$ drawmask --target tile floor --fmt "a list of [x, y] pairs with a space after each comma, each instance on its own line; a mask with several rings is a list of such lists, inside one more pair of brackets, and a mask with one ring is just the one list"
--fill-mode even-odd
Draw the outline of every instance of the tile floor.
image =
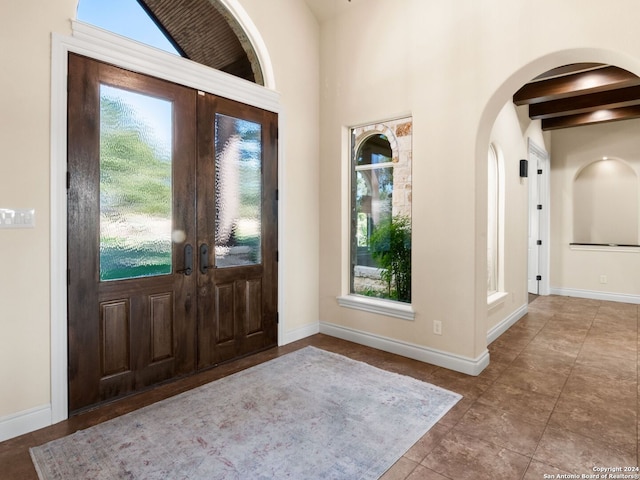
[[252, 356], [96, 409], [50, 427], [0, 443], [0, 479], [38, 479], [27, 450], [31, 446], [38, 445], [251, 366], [308, 345], [314, 345], [389, 370], [412, 376], [460, 393], [465, 397], [383, 476], [383, 480], [545, 479], [561, 474], [594, 475], [594, 467], [636, 467], [638, 463], [638, 305], [551, 296], [538, 298], [529, 305], [529, 313], [489, 346], [491, 364], [479, 377], [472, 377], [323, 335], [316, 335], [295, 343]]

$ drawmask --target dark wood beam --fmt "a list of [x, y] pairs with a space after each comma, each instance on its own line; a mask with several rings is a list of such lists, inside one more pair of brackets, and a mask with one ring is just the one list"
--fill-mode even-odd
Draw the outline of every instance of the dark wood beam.
[[555, 68], [544, 73], [534, 78], [534, 81], [545, 79], [553, 77], [562, 76], [573, 73], [581, 72], [598, 68], [605, 66], [604, 64], [598, 63], [574, 63]]
[[590, 112], [602, 109], [611, 109], [636, 105], [640, 104], [640, 85], [631, 87], [623, 88], [574, 97], [558, 99], [529, 105], [529, 115], [531, 119], [544, 119]]
[[592, 124], [640, 118], [640, 105], [606, 110], [599, 110], [587, 113], [551, 118], [542, 120], [541, 125], [543, 130], [550, 130], [588, 125]]
[[632, 86], [640, 85], [640, 77], [617, 67], [609, 66], [593, 70], [529, 83], [525, 85], [514, 95], [513, 100], [516, 105], [526, 105], [575, 96], [605, 91]]

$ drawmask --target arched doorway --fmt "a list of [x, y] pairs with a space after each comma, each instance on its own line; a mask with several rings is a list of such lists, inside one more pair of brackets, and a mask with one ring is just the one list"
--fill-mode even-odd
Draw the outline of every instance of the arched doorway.
[[[483, 164], [486, 157], [486, 152], [491, 140], [491, 133], [496, 121], [505, 105], [512, 105], [514, 95], [533, 80], [556, 74], [560, 76], [568, 74], [559, 71], [559, 69], [566, 70], [568, 64], [573, 66], [569, 68], [587, 69], [610, 68], [624, 70], [637, 80], [637, 74], [640, 70], [640, 62], [615, 52], [591, 49], [576, 49], [576, 50], [556, 52], [540, 58], [524, 66], [510, 76], [496, 89], [483, 110], [476, 140], [476, 187], [476, 212], [478, 216], [478, 224], [486, 224], [486, 214], [485, 210], [487, 190], [487, 172]], [[477, 280], [484, 283], [486, 279], [480, 277], [480, 272], [486, 273], [486, 247], [482, 235], [477, 237], [476, 264]], [[480, 297], [479, 288], [476, 300], [479, 325], [485, 324], [489, 333], [494, 325], [488, 320], [483, 322], [482, 318], [490, 316], [484, 312], [486, 300]], [[526, 128], [522, 122], [517, 128], [522, 128], [519, 132], [524, 138], [526, 147]], [[520, 276], [519, 284], [516, 288], [521, 289], [527, 282]], [[511, 160], [515, 162], [526, 157], [526, 148], [524, 154]], [[521, 186], [525, 187], [528, 180], [520, 179]], [[511, 324], [502, 324], [502, 331], [506, 330]], [[536, 170], [529, 168], [529, 175], [536, 174]], [[541, 242], [551, 245], [548, 237]], [[542, 140], [542, 130], [538, 123], [538, 129]], [[506, 241], [515, 242], [512, 237]], [[526, 312], [526, 302], [522, 312]], [[520, 239], [515, 241], [522, 242], [523, 234]], [[494, 339], [502, 332], [497, 332]], [[527, 271], [521, 267], [522, 273]], [[510, 323], [515, 323], [518, 317]], [[578, 115], [583, 112], [575, 111]], [[582, 125], [576, 122], [576, 126]]]

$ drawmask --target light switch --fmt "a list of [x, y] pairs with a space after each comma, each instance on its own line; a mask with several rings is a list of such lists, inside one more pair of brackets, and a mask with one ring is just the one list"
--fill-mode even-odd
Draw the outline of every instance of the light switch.
[[19, 228], [31, 228], [35, 227], [35, 209], [18, 209], [0, 208], [0, 229]]

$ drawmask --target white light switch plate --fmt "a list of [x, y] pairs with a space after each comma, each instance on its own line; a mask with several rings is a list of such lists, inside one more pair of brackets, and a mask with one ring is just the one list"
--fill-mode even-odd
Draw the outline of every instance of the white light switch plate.
[[0, 229], [19, 228], [31, 228], [35, 227], [35, 209], [18, 209], [0, 208]]

